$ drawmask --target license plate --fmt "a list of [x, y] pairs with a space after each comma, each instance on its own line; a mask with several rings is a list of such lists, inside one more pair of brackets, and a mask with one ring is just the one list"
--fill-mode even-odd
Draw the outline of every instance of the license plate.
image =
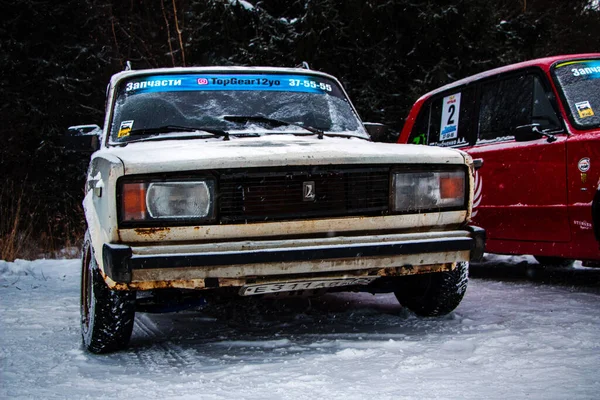
[[375, 276], [373, 277], [364, 277], [350, 278], [334, 279], [284, 282], [264, 284], [246, 285], [241, 288], [239, 294], [245, 296], [264, 294], [283, 292], [305, 290], [313, 290], [356, 285], [367, 285], [379, 277]]

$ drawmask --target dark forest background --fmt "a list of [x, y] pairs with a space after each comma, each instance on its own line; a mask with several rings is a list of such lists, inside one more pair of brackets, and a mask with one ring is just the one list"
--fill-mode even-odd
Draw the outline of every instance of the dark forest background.
[[88, 156], [66, 152], [60, 140], [69, 125], [95, 123], [102, 126], [106, 86], [111, 75], [123, 69], [128, 59], [135, 69], [176, 66], [231, 65], [295, 66], [306, 60], [315, 69], [335, 75], [343, 82], [364, 121], [382, 122], [399, 131], [412, 103], [422, 94], [443, 84], [501, 65], [550, 55], [600, 51], [600, 12], [594, 0], [450, 0], [436, 1], [414, 0], [380, 1], [338, 0], [244, 1], [230, 0], [22, 0], [0, 1], [0, 172], [0, 259], [39, 257], [42, 252], [51, 256], [64, 247], [77, 246], [85, 228], [81, 205]]

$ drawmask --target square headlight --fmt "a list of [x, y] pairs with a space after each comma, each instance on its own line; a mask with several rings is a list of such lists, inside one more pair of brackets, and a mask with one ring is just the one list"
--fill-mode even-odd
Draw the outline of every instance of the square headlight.
[[151, 183], [148, 187], [146, 198], [146, 203], [148, 208], [148, 212], [151, 218], [174, 218], [197, 219], [205, 218], [209, 215], [211, 207], [211, 192], [205, 180], [199, 182], [177, 182]]
[[185, 221], [196, 222], [214, 219], [214, 180], [208, 180], [181, 181], [139, 182], [123, 183], [121, 187], [121, 221], [126, 222], [159, 220], [165, 222], [170, 221], [181, 222]]
[[466, 172], [461, 170], [456, 170], [452, 171], [440, 171], [396, 172], [393, 176], [393, 198], [392, 211], [397, 212], [406, 212], [447, 208], [459, 208], [465, 206], [466, 194]]

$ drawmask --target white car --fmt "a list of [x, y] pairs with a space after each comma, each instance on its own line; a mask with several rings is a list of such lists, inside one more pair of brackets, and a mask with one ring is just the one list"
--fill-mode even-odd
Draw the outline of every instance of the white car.
[[394, 292], [402, 305], [422, 316], [446, 315], [458, 306], [466, 289], [468, 262], [482, 255], [486, 232], [469, 224], [473, 194], [473, 161], [466, 153], [455, 150], [373, 142], [366, 128], [375, 132], [377, 124], [363, 124], [337, 78], [304, 68], [206, 67], [124, 71], [113, 76], [109, 85], [104, 129], [87, 129], [89, 143], [99, 143], [91, 159], [85, 189], [84, 209], [88, 228], [84, 242], [82, 262], [81, 318], [84, 346], [97, 354], [124, 348], [130, 339], [135, 313], [156, 300], [204, 297], [212, 293], [227, 296], [317, 295], [329, 291]]

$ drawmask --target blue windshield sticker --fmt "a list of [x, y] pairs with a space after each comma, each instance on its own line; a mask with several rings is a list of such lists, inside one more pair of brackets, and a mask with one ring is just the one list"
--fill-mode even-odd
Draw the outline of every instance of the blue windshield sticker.
[[317, 77], [298, 75], [256, 75], [244, 74], [240, 75], [228, 74], [187, 74], [185, 75], [164, 75], [143, 77], [129, 81], [125, 85], [124, 91], [131, 93], [168, 92], [175, 91], [285, 91], [324, 94], [331, 93], [334, 89], [329, 81]]
[[596, 78], [600, 78], [600, 61], [594, 60], [581, 60], [577, 61], [574, 61], [562, 63], [556, 66], [557, 69], [561, 68], [566, 67], [570, 69], [571, 75], [575, 77]]
[[572, 68], [571, 70], [573, 74], [573, 76], [589, 76], [600, 77], [600, 62], [598, 63], [588, 63], [585, 67], [581, 68]]

